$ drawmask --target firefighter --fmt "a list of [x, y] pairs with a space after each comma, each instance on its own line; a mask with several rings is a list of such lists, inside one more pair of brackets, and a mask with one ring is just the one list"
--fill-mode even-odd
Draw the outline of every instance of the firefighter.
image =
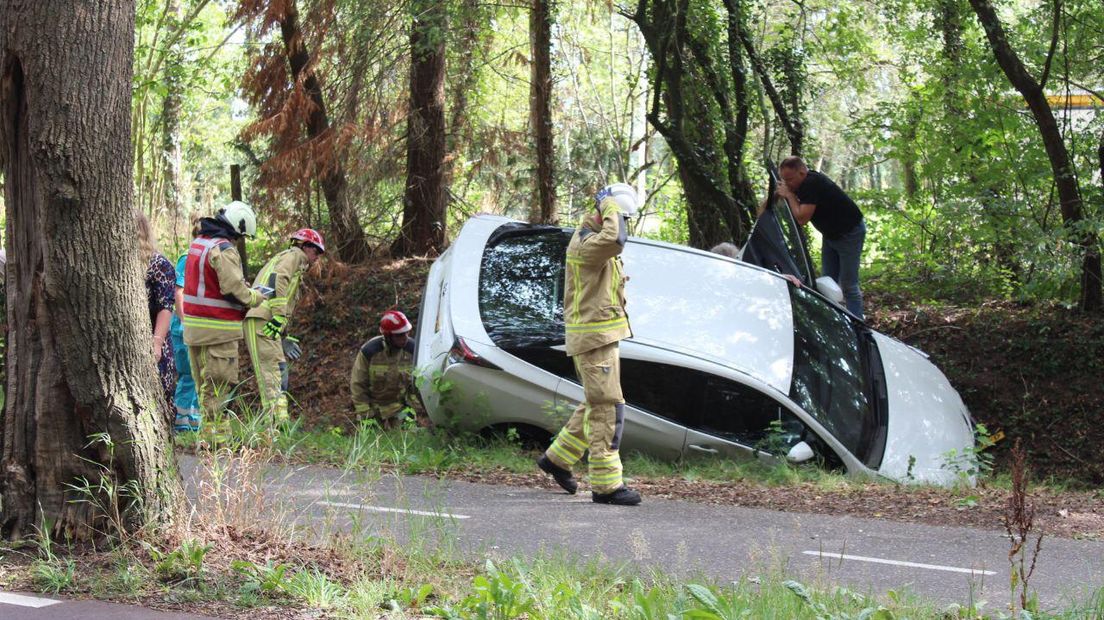
[[273, 289], [273, 296], [247, 312], [243, 328], [244, 336], [258, 386], [262, 409], [277, 424], [288, 421], [288, 360], [297, 360], [302, 353], [297, 339], [287, 334], [288, 323], [296, 306], [302, 276], [307, 269], [316, 263], [325, 251], [323, 238], [316, 230], [305, 228], [297, 231], [289, 237], [292, 246], [272, 257], [259, 272], [254, 282], [254, 288], [265, 287]]
[[402, 420], [401, 414], [407, 406], [406, 397], [412, 385], [412, 367], [415, 342], [408, 336], [413, 326], [401, 311], [391, 310], [384, 313], [380, 322], [380, 335], [368, 340], [357, 353], [352, 370], [350, 385], [355, 411], [378, 420], [384, 429], [389, 430], [398, 427]]
[[188, 345], [191, 368], [204, 416], [209, 417], [221, 413], [232, 387], [238, 381], [238, 342], [242, 337], [242, 324], [247, 308], [258, 306], [266, 298], [262, 292], [250, 288], [244, 280], [241, 259], [233, 241], [245, 236], [252, 237], [257, 231], [254, 211], [244, 202], [233, 201], [211, 218], [201, 218], [199, 225], [199, 234], [191, 243], [186, 260], [183, 301], [184, 342]]
[[624, 485], [619, 450], [623, 429], [624, 403], [620, 383], [619, 341], [632, 336], [625, 305], [623, 268], [620, 256], [627, 240], [627, 220], [636, 214], [640, 203], [635, 190], [627, 184], [619, 183], [604, 188], [596, 195], [596, 212], [584, 217], [568, 244], [566, 259], [564, 311], [567, 354], [572, 358], [584, 389], [584, 398], [548, 449], [537, 461], [537, 465], [570, 494], [576, 493], [577, 484], [570, 470], [589, 449], [588, 466], [593, 502], [606, 504], [636, 505], [641, 502], [640, 493]]

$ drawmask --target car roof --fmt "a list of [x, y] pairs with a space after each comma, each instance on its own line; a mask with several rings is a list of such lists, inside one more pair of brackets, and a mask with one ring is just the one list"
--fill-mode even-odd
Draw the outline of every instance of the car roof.
[[[787, 393], [792, 379], [794, 341], [792, 311], [787, 282], [776, 274], [736, 260], [688, 247], [631, 236], [622, 255], [625, 267], [627, 310], [635, 342], [672, 352], [672, 363], [677, 363], [676, 355], [687, 355], [712, 362], [758, 379], [783, 393]], [[464, 313], [476, 320], [455, 325], [463, 335], [478, 327], [478, 333], [486, 334], [478, 317], [478, 271], [487, 240], [503, 225], [521, 223], [508, 218], [484, 215], [474, 217], [466, 223], [455, 241], [454, 250], [464, 255], [454, 262], [453, 278], [473, 278], [470, 287], [454, 283], [453, 295], [466, 288], [471, 292], [453, 300], [468, 308]]]

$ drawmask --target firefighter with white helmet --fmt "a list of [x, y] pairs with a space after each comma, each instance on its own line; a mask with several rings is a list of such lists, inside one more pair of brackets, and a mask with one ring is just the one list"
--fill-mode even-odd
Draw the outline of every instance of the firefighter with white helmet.
[[250, 355], [263, 411], [279, 424], [288, 421], [288, 400], [287, 396], [288, 360], [297, 360], [302, 353], [297, 339], [287, 333], [288, 324], [298, 301], [303, 274], [326, 252], [322, 234], [310, 228], [302, 228], [290, 236], [290, 247], [273, 256], [260, 271], [254, 281], [254, 288], [262, 287], [273, 290], [272, 297], [248, 312], [243, 327], [243, 333]]
[[619, 451], [624, 421], [624, 403], [620, 383], [619, 341], [632, 336], [625, 305], [623, 264], [620, 257], [627, 239], [627, 220], [637, 214], [639, 199], [635, 190], [627, 184], [617, 183], [601, 190], [596, 196], [595, 209], [581, 221], [567, 247], [564, 308], [566, 353], [573, 358], [577, 375], [583, 384], [585, 399], [575, 410], [546, 452], [538, 460], [536, 464], [569, 493], [574, 494], [578, 487], [571, 470], [588, 449], [589, 480], [592, 490], [592, 500], [598, 504], [635, 505], [641, 502], [640, 493], [624, 485]]
[[381, 318], [379, 329], [380, 335], [368, 340], [357, 352], [352, 371], [350, 383], [352, 398], [356, 412], [379, 420], [384, 429], [393, 429], [401, 423], [401, 414], [408, 405], [407, 400], [412, 384], [412, 373], [414, 342], [409, 336], [413, 326], [402, 312], [389, 309]]
[[242, 338], [242, 322], [248, 309], [264, 302], [265, 295], [249, 287], [244, 278], [241, 259], [234, 242], [243, 236], [252, 237], [257, 231], [256, 217], [251, 207], [241, 201], [232, 201], [214, 217], [202, 218], [199, 223], [199, 234], [191, 243], [186, 260], [182, 308], [183, 338], [189, 349], [190, 363], [203, 413], [208, 416], [220, 413], [232, 388], [238, 382], [238, 340]]

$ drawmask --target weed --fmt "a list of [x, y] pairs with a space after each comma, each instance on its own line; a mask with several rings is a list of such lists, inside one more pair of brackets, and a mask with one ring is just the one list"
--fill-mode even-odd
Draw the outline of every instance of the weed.
[[270, 594], [289, 591], [291, 583], [287, 573], [289, 567], [285, 564], [274, 564], [267, 562], [263, 567], [247, 561], [236, 560], [231, 563], [231, 569], [246, 577], [246, 582], [243, 587], [250, 590]]
[[32, 576], [35, 584], [43, 592], [55, 594], [71, 589], [74, 585], [76, 564], [72, 559], [67, 558], [63, 559], [54, 558], [49, 560], [36, 560], [32, 566]]
[[994, 454], [989, 450], [997, 441], [983, 424], [977, 424], [974, 429], [974, 442], [972, 446], [963, 450], [953, 449], [943, 454], [943, 462], [941, 467], [955, 474], [958, 479], [958, 485], [962, 487], [972, 487], [975, 482], [987, 480], [993, 474]]
[[154, 571], [162, 581], [167, 583], [200, 582], [203, 574], [203, 565], [206, 555], [211, 548], [211, 544], [201, 544], [197, 541], [187, 538], [179, 547], [167, 553], [162, 552], [151, 545], [148, 549], [155, 564]]
[[342, 606], [347, 596], [345, 590], [338, 584], [333, 582], [323, 573], [315, 569], [309, 571], [301, 571], [297, 573], [288, 581], [287, 592], [292, 596], [301, 600], [311, 607], [322, 609], [329, 609]]
[[[1026, 454], [1018, 438], [1012, 450], [1012, 476], [1013, 484], [1006, 511], [1001, 520], [1010, 543], [1008, 558], [1010, 565], [1010, 584], [1013, 597], [1019, 592], [1019, 608], [1026, 612], [1036, 612], [1039, 605], [1034, 594], [1029, 592], [1029, 581], [1035, 569], [1037, 559], [1041, 549], [1042, 533], [1037, 535], [1032, 553], [1028, 553], [1028, 542], [1034, 527], [1035, 508], [1028, 498], [1029, 471], [1026, 461]], [[1016, 602], [1013, 598], [1012, 609], [1016, 608]]]

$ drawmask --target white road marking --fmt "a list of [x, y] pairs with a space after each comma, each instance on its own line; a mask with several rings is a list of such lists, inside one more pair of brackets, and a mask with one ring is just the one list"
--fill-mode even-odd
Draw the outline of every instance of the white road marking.
[[817, 556], [823, 558], [842, 559], [875, 563], [914, 568], [971, 574], [990, 575], [996, 575], [994, 571], [918, 563], [913, 562], [892, 560], [861, 556], [815, 551], [804, 551], [803, 553], [807, 555]]
[[458, 519], [467, 519], [471, 518], [470, 516], [450, 513], [432, 512], [394, 508], [365, 505], [350, 503], [323, 501], [317, 501], [316, 504], [338, 507], [353, 508], [368, 511], [386, 513], [395, 513], [434, 517], [446, 517]]
[[57, 600], [0, 592], [0, 604], [9, 604], [23, 607], [40, 608], [64, 602]]

